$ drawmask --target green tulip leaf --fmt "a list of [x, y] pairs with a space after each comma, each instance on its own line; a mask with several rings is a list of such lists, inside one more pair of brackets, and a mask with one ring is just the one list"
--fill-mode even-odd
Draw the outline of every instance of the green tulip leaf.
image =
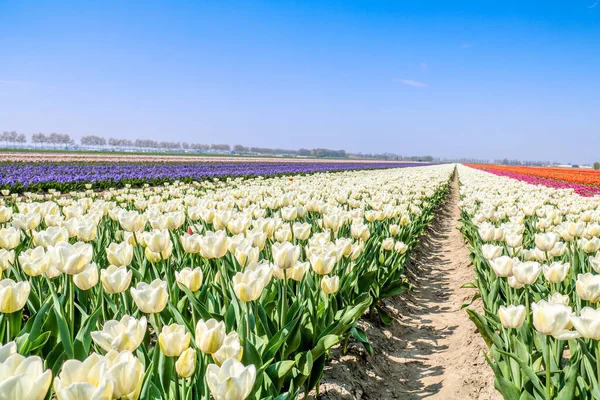
[[489, 348], [494, 344], [498, 348], [502, 348], [502, 342], [495, 332], [491, 329], [490, 329], [488, 321], [482, 316], [475, 311], [471, 309], [467, 309], [467, 311], [469, 318], [476, 326]]
[[77, 359], [82, 360], [88, 356], [91, 345], [92, 338], [90, 332], [95, 329], [100, 313], [102, 309], [98, 307], [93, 313], [84, 320], [75, 340], [74, 346], [75, 348], [75, 354]]
[[395, 296], [405, 291], [410, 287], [407, 281], [403, 279], [399, 279], [383, 287], [380, 293], [380, 298], [386, 298]]
[[337, 335], [328, 335], [321, 338], [317, 343], [315, 347], [311, 351], [313, 359], [315, 360], [322, 355], [328, 350], [335, 345], [340, 342], [343, 338]]
[[378, 314], [382, 322], [386, 325], [391, 325], [393, 322], [393, 318], [389, 314], [385, 308], [380, 306], [377, 306], [377, 308]]
[[542, 384], [536, 373], [527, 363], [520, 359], [514, 354], [508, 353], [498, 349], [498, 352], [508, 357], [510, 357], [517, 361], [519, 365], [523, 370], [526, 374], [537, 391], [542, 395], [545, 391], [544, 387]]
[[581, 361], [580, 357], [574, 356], [570, 361], [567, 368], [566, 377], [563, 387], [557, 395], [555, 400], [570, 400], [575, 398], [576, 392], [577, 382], [577, 378], [579, 375], [579, 369]]
[[69, 359], [74, 359], [74, 351], [73, 344], [71, 341], [71, 336], [69, 329], [68, 324], [62, 312], [60, 302], [53, 285], [50, 281], [46, 278], [53, 299], [54, 313], [58, 327], [60, 337], [64, 351]]

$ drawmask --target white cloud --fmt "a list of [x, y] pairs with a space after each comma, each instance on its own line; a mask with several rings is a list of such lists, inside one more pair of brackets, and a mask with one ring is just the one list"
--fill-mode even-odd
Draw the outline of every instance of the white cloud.
[[596, 8], [597, 7], [599, 3], [597, 2], [595, 2], [588, 7], [590, 9]]
[[413, 80], [407, 79], [394, 79], [394, 82], [401, 83], [409, 86], [423, 88], [429, 87], [429, 85], [425, 83]]

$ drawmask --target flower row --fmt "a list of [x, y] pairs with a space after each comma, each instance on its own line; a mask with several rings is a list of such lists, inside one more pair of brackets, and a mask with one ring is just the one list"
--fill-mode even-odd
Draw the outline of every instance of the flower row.
[[[402, 266], [447, 190], [453, 166], [430, 167], [345, 172], [288, 177], [236, 179], [190, 183], [177, 182], [155, 187], [110, 189], [100, 193], [89, 190], [65, 194], [55, 191], [10, 196], [0, 208], [0, 319], [0, 340], [10, 354], [1, 363], [4, 372], [0, 385], [12, 385], [33, 398], [172, 399], [295, 399], [313, 389], [317, 389], [332, 346], [350, 341], [371, 351], [368, 338], [356, 323], [367, 310], [385, 322], [390, 319], [381, 300], [408, 289]], [[27, 373], [13, 360], [24, 357], [40, 365]]]
[[181, 163], [166, 162], [162, 163], [37, 163], [5, 162], [0, 164], [0, 188], [21, 192], [27, 190], [32, 191], [54, 189], [62, 191], [81, 190], [85, 186], [97, 188], [108, 188], [124, 184], [140, 185], [145, 184], [156, 185], [177, 180], [184, 180], [190, 182], [205, 179], [244, 176], [266, 176], [367, 169], [401, 168], [420, 165], [415, 163], [361, 162], [296, 162], [292, 163], [288, 162], [203, 162]]
[[505, 398], [551, 399], [594, 398], [600, 366], [600, 313], [596, 309], [600, 296], [600, 203], [597, 197], [582, 197], [572, 191], [536, 186], [505, 177], [460, 166], [462, 232], [471, 245], [472, 258], [477, 278], [475, 284], [484, 303], [484, 316], [469, 308], [468, 313], [490, 347], [489, 363], [496, 375], [495, 386]]
[[478, 165], [474, 164], [469, 167], [483, 170], [499, 176], [504, 176], [535, 185], [540, 185], [557, 189], [566, 189], [571, 190], [580, 195], [588, 197], [600, 195], [600, 173], [595, 171], [583, 170], [558, 170], [550, 168], [516, 167], [493, 165]]

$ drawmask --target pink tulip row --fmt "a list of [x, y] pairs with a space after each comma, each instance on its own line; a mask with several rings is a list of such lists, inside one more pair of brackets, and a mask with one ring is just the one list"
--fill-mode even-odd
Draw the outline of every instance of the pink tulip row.
[[583, 185], [582, 184], [572, 183], [527, 175], [513, 172], [501, 171], [490, 168], [481, 168], [482, 170], [500, 176], [504, 176], [534, 185], [540, 185], [557, 189], [573, 189], [575, 193], [585, 197], [592, 197], [597, 195], [600, 196], [600, 187]]

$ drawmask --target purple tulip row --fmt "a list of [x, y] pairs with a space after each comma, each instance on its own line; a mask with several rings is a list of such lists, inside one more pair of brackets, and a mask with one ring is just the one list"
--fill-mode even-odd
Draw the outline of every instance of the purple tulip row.
[[22, 188], [32, 188], [44, 186], [49, 183], [61, 185], [79, 183], [129, 183], [138, 184], [144, 182], [156, 182], [170, 180], [190, 179], [194, 180], [217, 177], [234, 176], [269, 176], [283, 174], [291, 174], [366, 169], [398, 168], [425, 165], [414, 163], [391, 163], [387, 162], [357, 163], [342, 163], [338, 162], [324, 163], [288, 163], [284, 162], [278, 163], [269, 162], [261, 163], [212, 162], [206, 163], [12, 163], [8, 162], [0, 164], [0, 187], [9, 188], [15, 186]]

